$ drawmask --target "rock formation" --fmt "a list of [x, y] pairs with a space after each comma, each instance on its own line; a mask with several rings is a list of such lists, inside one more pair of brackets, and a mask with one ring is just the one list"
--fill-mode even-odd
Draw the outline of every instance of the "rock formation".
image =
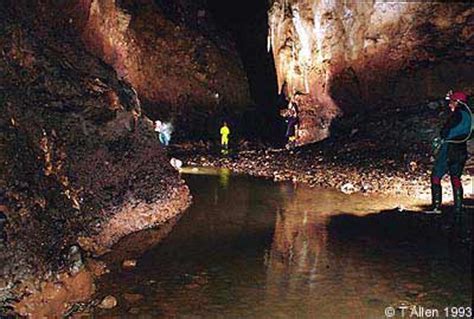
[[473, 93], [473, 82], [474, 8], [468, 3], [413, 2], [346, 1], [326, 0], [274, 0], [269, 13], [269, 28], [268, 47], [274, 54], [280, 90], [287, 90], [290, 96], [297, 92], [304, 93], [299, 98], [301, 113], [301, 131], [300, 142], [305, 143], [320, 140], [328, 136], [331, 119], [339, 114], [395, 105], [410, 105], [441, 97], [451, 88], [461, 89]]
[[[80, 243], [85, 255], [102, 253], [123, 236], [164, 222], [182, 212], [189, 204], [189, 190], [169, 163], [169, 159], [157, 140], [152, 123], [143, 113], [135, 89], [125, 81], [118, 78], [114, 70], [87, 51], [73, 28], [49, 16], [59, 14], [43, 3], [31, 7], [17, 3], [12, 5], [7, 1], [0, 6], [0, 103], [1, 107], [0, 118], [0, 209], [2, 220], [0, 248], [0, 315], [14, 302], [29, 296], [39, 302], [25, 303], [17, 309], [23, 316], [29, 313], [58, 315], [66, 310], [67, 302], [88, 298], [94, 287], [83, 287], [84, 294], [75, 294], [67, 298], [76, 281], [80, 286], [93, 284], [89, 274], [85, 276], [81, 257], [68, 258], [70, 247]], [[75, 280], [77, 272], [87, 280]], [[35, 297], [42, 290], [47, 296]], [[51, 290], [40, 289], [52, 286]]]
[[232, 42], [216, 30], [204, 6], [200, 2], [188, 1], [174, 1], [130, 0], [126, 1], [104, 0], [71, 1], [76, 5], [70, 5], [71, 23], [75, 25], [88, 49], [114, 68], [120, 77], [127, 79], [137, 90], [146, 111], [151, 117], [171, 119], [178, 128], [178, 133], [188, 132], [187, 137], [203, 134], [213, 125], [212, 118], [221, 113], [223, 108], [236, 112], [252, 104], [249, 93], [248, 81], [239, 56]]

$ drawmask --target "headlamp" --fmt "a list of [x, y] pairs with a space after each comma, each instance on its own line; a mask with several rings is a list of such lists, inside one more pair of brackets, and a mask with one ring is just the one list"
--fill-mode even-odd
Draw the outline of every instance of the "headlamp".
[[447, 101], [451, 100], [451, 95], [452, 97], [453, 91], [451, 90], [449, 91], [448, 91], [446, 95], [445, 100], [449, 100]]

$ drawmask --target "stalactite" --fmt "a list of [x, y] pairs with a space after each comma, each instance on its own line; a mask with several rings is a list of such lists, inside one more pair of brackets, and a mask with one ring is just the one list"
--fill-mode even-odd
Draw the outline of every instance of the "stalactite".
[[[302, 109], [318, 108], [327, 123], [342, 110], [356, 110], [361, 107], [376, 106], [385, 100], [384, 104], [397, 103], [413, 103], [422, 99], [434, 98], [433, 86], [422, 81], [417, 81], [413, 85], [405, 83], [411, 78], [403, 75], [407, 67], [414, 64], [425, 65], [444, 65], [450, 56], [468, 55], [467, 37], [463, 37], [459, 31], [473, 13], [474, 9], [466, 3], [383, 2], [320, 0], [275, 0], [269, 13], [269, 23], [271, 46], [276, 66], [279, 89], [286, 81], [290, 94], [297, 90], [309, 93]], [[462, 88], [467, 89], [469, 75], [449, 75], [452, 81], [462, 83]], [[325, 134], [319, 134], [315, 127], [307, 127], [312, 136], [308, 142], [323, 138]], [[453, 40], [466, 48], [463, 50], [453, 50]], [[424, 34], [423, 27], [427, 23], [434, 26]], [[394, 89], [388, 83], [400, 83], [400, 89]], [[303, 127], [312, 121], [303, 118]], [[412, 87], [414, 92], [409, 92], [402, 87]], [[438, 72], [432, 66], [428, 72]], [[435, 52], [447, 52], [447, 55], [440, 55]], [[387, 101], [391, 97], [393, 102]], [[464, 63], [457, 58], [460, 64]]]

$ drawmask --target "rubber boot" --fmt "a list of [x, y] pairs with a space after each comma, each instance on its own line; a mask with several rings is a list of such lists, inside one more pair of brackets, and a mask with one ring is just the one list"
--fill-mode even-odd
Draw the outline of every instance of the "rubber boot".
[[454, 225], [461, 235], [465, 234], [467, 227], [463, 209], [462, 205], [463, 199], [463, 188], [461, 187], [455, 188], [453, 187], [454, 210]]
[[442, 189], [440, 184], [433, 184], [432, 182], [431, 187], [431, 196], [432, 202], [431, 200], [432, 207], [431, 205], [431, 210], [427, 211], [426, 212], [426, 213], [433, 214], [441, 214], [442, 194]]

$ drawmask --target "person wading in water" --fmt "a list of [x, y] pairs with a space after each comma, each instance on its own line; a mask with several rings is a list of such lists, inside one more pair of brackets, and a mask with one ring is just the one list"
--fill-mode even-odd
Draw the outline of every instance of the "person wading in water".
[[440, 133], [440, 137], [433, 140], [433, 147], [435, 151], [435, 161], [431, 176], [432, 209], [426, 213], [441, 214], [442, 195], [441, 180], [446, 173], [449, 173], [453, 190], [454, 206], [454, 223], [456, 227], [463, 229], [465, 225], [464, 214], [462, 206], [463, 196], [463, 189], [461, 181], [461, 177], [467, 158], [467, 141], [470, 137], [472, 125], [472, 114], [467, 103], [467, 95], [462, 92], [449, 92], [446, 98], [449, 102], [450, 115]]

